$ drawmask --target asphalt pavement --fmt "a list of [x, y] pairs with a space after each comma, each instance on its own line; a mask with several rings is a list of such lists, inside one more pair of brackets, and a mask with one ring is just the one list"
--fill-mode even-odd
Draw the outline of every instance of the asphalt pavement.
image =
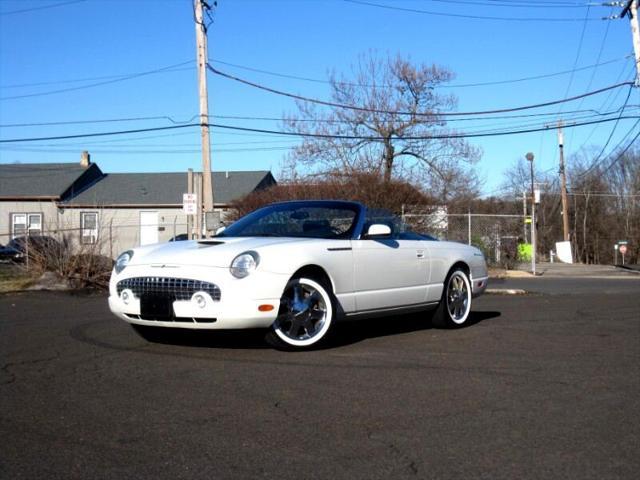
[[487, 295], [476, 300], [471, 325], [459, 330], [434, 330], [426, 315], [384, 318], [341, 325], [333, 342], [325, 349], [302, 353], [284, 353], [267, 348], [260, 332], [220, 332], [177, 335], [151, 345], [137, 336], [128, 325], [109, 314], [105, 296], [40, 292], [0, 295], [0, 478], [121, 479], [125, 478], [182, 479], [272, 478], [276, 479], [517, 478], [562, 478], [599, 479], [636, 478], [640, 463], [640, 281], [624, 280], [630, 293], [603, 288], [516, 296]]

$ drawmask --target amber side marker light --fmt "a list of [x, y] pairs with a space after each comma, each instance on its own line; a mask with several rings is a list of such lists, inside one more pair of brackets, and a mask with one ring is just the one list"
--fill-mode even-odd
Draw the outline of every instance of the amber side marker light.
[[265, 304], [258, 306], [258, 310], [262, 312], [266, 312], [271, 311], [274, 309], [273, 305]]

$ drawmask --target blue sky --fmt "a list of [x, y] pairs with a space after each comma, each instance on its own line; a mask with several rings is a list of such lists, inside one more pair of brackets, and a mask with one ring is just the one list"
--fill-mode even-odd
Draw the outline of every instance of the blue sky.
[[[454, 85], [492, 82], [557, 73], [605, 62], [602, 66], [547, 78], [497, 85], [443, 89], [459, 97], [459, 111], [489, 110], [561, 99], [634, 78], [630, 28], [627, 20], [600, 20], [620, 9], [600, 6], [585, 7], [585, 0], [414, 0], [408, 1], [370, 0], [381, 5], [455, 15], [509, 17], [509, 21], [440, 16], [334, 0], [219, 0], [209, 32], [209, 55], [212, 60], [261, 70], [314, 79], [326, 79], [328, 70], [348, 72], [358, 55], [369, 50], [407, 55], [417, 62], [435, 63], [455, 71]], [[194, 26], [191, 0], [20, 0], [0, 0], [0, 139], [64, 135], [173, 125], [168, 119], [120, 122], [12, 127], [7, 125], [166, 116], [185, 122], [198, 113]], [[111, 137], [0, 145], [0, 162], [78, 162], [81, 150], [87, 149], [105, 172], [146, 171], [180, 171], [201, 166], [198, 128]], [[536, 154], [536, 169], [553, 170], [557, 164], [556, 132], [552, 131], [470, 140], [485, 151], [478, 167], [487, 194], [499, 187], [505, 169], [529, 150]], [[286, 151], [296, 139], [212, 130], [213, 170], [279, 169]], [[210, 114], [224, 116], [279, 117], [295, 110], [294, 101], [209, 75]], [[328, 99], [330, 89], [323, 83], [289, 79], [214, 62], [217, 68], [253, 81], [306, 96]], [[614, 129], [614, 122], [566, 130], [565, 151], [569, 157], [583, 148], [599, 151]], [[614, 110], [622, 106], [629, 90], [623, 88], [576, 102], [535, 111], [557, 114], [576, 109]], [[460, 130], [478, 130], [544, 122], [539, 118], [456, 123]], [[247, 127], [279, 129], [279, 122], [214, 118], [215, 122]], [[605, 152], [620, 142], [637, 121], [620, 120]], [[117, 77], [171, 66], [180, 65], [162, 72], [120, 81]], [[627, 105], [640, 105], [640, 89], [633, 90]], [[575, 19], [567, 22], [535, 21], [539, 17]], [[550, 114], [549, 123], [559, 117]]]

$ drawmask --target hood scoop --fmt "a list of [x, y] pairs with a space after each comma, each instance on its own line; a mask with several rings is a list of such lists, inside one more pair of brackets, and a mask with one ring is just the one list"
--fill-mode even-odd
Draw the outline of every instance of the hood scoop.
[[224, 244], [225, 242], [217, 240], [207, 239], [203, 239], [197, 241], [199, 247], [210, 247], [212, 246]]

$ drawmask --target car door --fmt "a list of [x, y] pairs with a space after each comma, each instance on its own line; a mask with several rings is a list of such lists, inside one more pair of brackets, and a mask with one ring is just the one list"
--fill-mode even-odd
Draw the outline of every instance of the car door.
[[[398, 222], [383, 221], [392, 227], [392, 235], [388, 238], [367, 238], [362, 235], [360, 239], [352, 240], [354, 268], [354, 288], [357, 311], [363, 311], [399, 307], [418, 304], [426, 302], [427, 286], [429, 279], [429, 251], [421, 240], [402, 239]], [[375, 218], [365, 222], [365, 232], [369, 224], [377, 222]]]

